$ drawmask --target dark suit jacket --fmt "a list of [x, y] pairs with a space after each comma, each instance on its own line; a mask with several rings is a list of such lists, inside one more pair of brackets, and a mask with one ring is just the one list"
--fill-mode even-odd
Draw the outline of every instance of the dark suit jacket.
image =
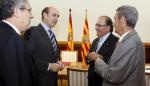
[[[117, 40], [118, 42], [118, 37], [117, 37], [112, 34], [111, 33], [102, 45], [98, 52], [98, 54], [102, 55], [103, 57], [103, 59], [106, 63], [110, 60], [109, 59], [111, 56], [115, 48], [116, 44]], [[89, 86], [102, 86], [102, 79], [94, 70], [94, 61], [91, 61], [90, 64], [88, 71], [88, 78]], [[99, 42], [99, 38], [96, 38], [93, 42], [90, 49], [90, 52], [96, 51], [98, 42]]]
[[28, 51], [27, 53], [27, 48], [24, 41], [14, 30], [14, 29], [7, 24], [3, 22], [0, 22], [0, 86], [34, 86], [33, 83], [33, 73], [34, 75], [33, 68], [34, 68], [33, 65], [32, 60], [29, 56]]
[[56, 72], [52, 72], [50, 69], [48, 72], [48, 67], [49, 63], [57, 63], [59, 55], [59, 50], [57, 49], [58, 50], [57, 53], [54, 53], [52, 46], [52, 45], [48, 36], [48, 35], [45, 30], [41, 24], [40, 24], [37, 26], [32, 27], [25, 33], [24, 37], [26, 41], [28, 46], [29, 52], [31, 52], [32, 57], [33, 56], [37, 71], [37, 80], [38, 80], [37, 82], [39, 86], [57, 86], [57, 74]]

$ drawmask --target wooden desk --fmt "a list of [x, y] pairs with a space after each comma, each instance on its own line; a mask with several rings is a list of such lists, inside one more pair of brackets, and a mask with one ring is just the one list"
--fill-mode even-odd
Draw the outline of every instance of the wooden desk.
[[[60, 79], [61, 81], [62, 84], [62, 80], [68, 80], [67, 79], [67, 68], [72, 68], [77, 69], [88, 70], [88, 66], [85, 64], [81, 62], [75, 62], [77, 63], [72, 63], [68, 65], [65, 65], [65, 68], [61, 71], [58, 72], [58, 79]], [[146, 82], [146, 86], [150, 86], [150, 64], [145, 64], [145, 70]]]
[[76, 62], [72, 63], [64, 66], [66, 67], [61, 71], [58, 72], [58, 79], [65, 80], [67, 80], [67, 68], [80, 69], [84, 70], [88, 70], [88, 67], [85, 63], [81, 62]]
[[[74, 62], [76, 63], [72, 63], [64, 66], [66, 67], [61, 71], [58, 72], [58, 79], [63, 79], [67, 80], [67, 68], [71, 68], [78, 69], [88, 70], [88, 66], [85, 64], [81, 62]], [[145, 73], [146, 75], [150, 75], [150, 64], [145, 64]]]

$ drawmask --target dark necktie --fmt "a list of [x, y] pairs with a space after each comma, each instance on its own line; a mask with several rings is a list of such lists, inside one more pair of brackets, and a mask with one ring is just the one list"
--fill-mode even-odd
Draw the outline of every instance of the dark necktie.
[[96, 52], [97, 54], [100, 49], [102, 45], [102, 42], [103, 38], [99, 38], [99, 40], [97, 46]]
[[50, 41], [52, 45], [54, 51], [56, 54], [57, 49], [57, 45], [55, 39], [54, 33], [50, 30], [47, 31], [49, 31], [49, 35]]

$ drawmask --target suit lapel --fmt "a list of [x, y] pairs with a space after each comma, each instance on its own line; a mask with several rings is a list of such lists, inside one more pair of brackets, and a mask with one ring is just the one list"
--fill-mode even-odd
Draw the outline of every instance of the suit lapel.
[[[112, 35], [111, 33], [102, 45], [98, 52], [99, 54], [103, 54], [102, 53], [107, 51], [104, 49], [109, 49], [106, 47], [109, 47], [109, 40], [111, 40]], [[110, 57], [106, 57], [102, 59], [107, 63], [108, 61], [106, 60]]]
[[107, 49], [105, 48], [109, 45], [109, 41], [112, 35], [111, 33], [102, 45], [98, 52], [99, 53], [103, 51], [105, 49]]
[[130, 32], [121, 40], [122, 41], [118, 43], [120, 44], [116, 45], [118, 46], [116, 47], [120, 49], [116, 49], [119, 50], [121, 49], [119, 48], [123, 46], [122, 44], [130, 37], [135, 34], [136, 34], [136, 31], [134, 30]]
[[96, 52], [97, 47], [99, 40], [99, 38], [96, 38], [93, 42], [92, 47], [91, 45], [90, 52], [96, 51], [94, 52]]
[[50, 48], [53, 52], [54, 53], [53, 47], [50, 41], [50, 39], [44, 28], [40, 23], [39, 26], [38, 26], [40, 31], [42, 35], [40, 36], [44, 36], [42, 37], [46, 40], [44, 41], [47, 41], [48, 46], [50, 46]]
[[[137, 33], [135, 30], [133, 30], [127, 34], [122, 40], [121, 43], [120, 41], [118, 45], [117, 43], [117, 46], [113, 53], [111, 57], [113, 57], [117, 56], [115, 55], [122, 52], [120, 52], [123, 45], [126, 40], [133, 35]], [[108, 62], [109, 64], [112, 58], [110, 58], [109, 62]]]
[[121, 42], [123, 42], [133, 35], [138, 33], [134, 30], [133, 30], [127, 34], [122, 40]]

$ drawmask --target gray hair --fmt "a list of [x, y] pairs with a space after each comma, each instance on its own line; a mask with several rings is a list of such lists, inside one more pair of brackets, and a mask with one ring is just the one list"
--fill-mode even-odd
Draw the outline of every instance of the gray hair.
[[3, 2], [3, 5], [1, 7], [1, 11], [0, 9], [1, 15], [0, 16], [2, 20], [4, 19], [11, 18], [14, 12], [14, 8], [16, 7], [20, 8], [24, 8], [27, 1], [28, 0], [3, 0], [2, 4]]
[[132, 6], [127, 5], [123, 5], [125, 6], [122, 6], [117, 9], [119, 19], [120, 18], [123, 16], [125, 17], [127, 25], [130, 27], [134, 28], [138, 19], [138, 12], [136, 8]]

